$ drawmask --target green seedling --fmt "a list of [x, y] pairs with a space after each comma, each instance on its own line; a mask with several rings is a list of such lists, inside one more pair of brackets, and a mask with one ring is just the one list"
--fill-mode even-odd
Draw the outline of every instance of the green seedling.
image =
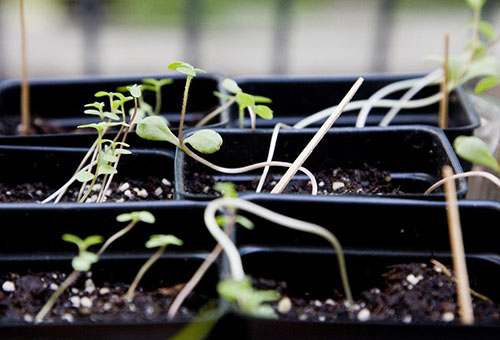
[[347, 301], [350, 307], [354, 306], [347, 274], [342, 247], [334, 235], [326, 229], [317, 225], [288, 217], [277, 213], [250, 202], [237, 198], [223, 197], [210, 202], [207, 206], [204, 213], [204, 221], [209, 231], [223, 249], [227, 256], [229, 261], [231, 273], [231, 278], [222, 282], [218, 287], [218, 291], [223, 297], [227, 298], [231, 301], [236, 301], [242, 311], [253, 315], [269, 317], [273, 317], [274, 313], [270, 308], [263, 305], [264, 302], [277, 300], [280, 296], [275, 292], [258, 292], [254, 291], [248, 278], [244, 272], [240, 255], [238, 250], [231, 240], [220, 228], [217, 222], [216, 215], [217, 211], [225, 207], [233, 209], [240, 209], [251, 213], [270, 221], [285, 227], [318, 235], [326, 239], [336, 251], [339, 269]]
[[173, 83], [173, 80], [170, 78], [158, 79], [150, 78], [146, 78], [148, 79], [143, 79], [143, 83], [142, 85], [143, 91], [151, 91], [155, 93], [156, 102], [155, 105], [154, 113], [155, 115], [159, 115], [161, 111], [162, 99], [161, 93], [162, 89], [163, 86], [168, 85]]
[[263, 318], [277, 318], [277, 314], [269, 304], [263, 304], [266, 302], [273, 302], [279, 300], [280, 296], [279, 292], [275, 290], [255, 290], [252, 286], [251, 280], [249, 277], [245, 277], [242, 281], [235, 281], [231, 279], [227, 279], [219, 282], [217, 286], [217, 291], [222, 297], [231, 302], [237, 303], [242, 312], [251, 316]]
[[239, 127], [243, 129], [245, 108], [250, 113], [252, 130], [255, 130], [256, 126], [255, 118], [256, 115], [264, 119], [269, 120], [273, 118], [273, 112], [267, 105], [256, 105], [260, 103], [272, 103], [271, 99], [266, 97], [247, 94], [242, 91], [235, 81], [227, 77], [222, 83], [222, 87], [233, 95], [227, 95], [217, 92], [213, 93], [220, 98], [228, 100], [229, 102], [234, 101], [238, 104], [239, 112]]
[[147, 262], [142, 266], [136, 276], [128, 290], [125, 296], [126, 301], [132, 302], [138, 285], [142, 278], [150, 267], [159, 259], [160, 259], [168, 245], [174, 245], [181, 246], [183, 245], [183, 241], [172, 235], [167, 235], [162, 234], [158, 235], [152, 235], [146, 243], [146, 248], [158, 248], [155, 254], [149, 258]]
[[90, 270], [91, 266], [98, 261], [98, 254], [88, 251], [88, 247], [102, 243], [103, 239], [102, 236], [96, 235], [89, 236], [84, 239], [82, 239], [75, 235], [69, 234], [64, 234], [62, 237], [63, 240], [74, 244], [78, 247], [79, 252], [77, 256], [72, 259], [72, 266], [74, 270], [63, 282], [52, 295], [40, 311], [35, 318], [35, 322], [38, 323], [42, 322], [45, 317], [50, 311], [61, 294], [76, 281], [81, 273]]
[[[136, 115], [138, 110], [138, 99], [142, 97], [141, 87], [139, 84], [126, 87], [132, 96], [126, 96], [120, 93], [114, 92], [99, 91], [94, 95], [97, 97], [108, 97], [109, 103], [109, 111], [105, 111], [105, 104], [102, 102], [96, 102], [85, 105], [86, 109], [84, 113], [99, 116], [101, 122], [89, 124], [79, 126], [79, 128], [94, 128], [97, 132], [97, 138], [81, 162], [72, 178], [58, 190], [41, 203], [45, 203], [55, 200], [55, 204], [60, 200], [68, 188], [75, 181], [82, 182], [77, 199], [81, 203], [89, 201], [96, 202], [102, 202], [106, 199], [106, 194], [112, 181], [113, 177], [117, 172], [117, 168], [122, 155], [132, 153], [125, 148], [130, 147], [126, 142], [129, 131], [134, 127]], [[134, 110], [129, 122], [125, 113], [125, 103], [134, 100]], [[111, 127], [120, 127], [113, 139], [107, 139], [103, 137]], [[98, 182], [102, 175], [101, 188], [96, 196], [89, 200], [88, 199], [94, 187]]]
[[197, 74], [202, 73], [207, 73], [203, 69], [196, 68], [189, 64], [184, 62], [174, 62], [170, 64], [169, 63], [168, 68], [172, 70], [175, 70], [187, 76], [186, 81], [183, 98], [179, 127], [179, 131], [178, 136], [179, 144], [183, 144], [183, 128], [186, 111], [189, 91], [190, 85], [192, 80]]

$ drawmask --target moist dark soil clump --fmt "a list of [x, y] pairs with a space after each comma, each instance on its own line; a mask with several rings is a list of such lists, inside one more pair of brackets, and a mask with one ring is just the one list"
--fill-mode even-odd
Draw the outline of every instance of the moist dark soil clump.
[[[454, 282], [439, 269], [430, 265], [415, 263], [391, 266], [387, 273], [382, 275], [386, 287], [378, 288], [373, 288], [360, 294], [360, 298], [355, 303], [353, 311], [349, 311], [347, 301], [339, 293], [327, 299], [313, 299], [311, 294], [305, 291], [304, 296], [289, 296], [292, 306], [288, 313], [279, 312], [279, 302], [273, 305], [281, 319], [327, 322], [337, 320], [370, 321], [386, 321], [407, 323], [430, 322], [444, 322], [459, 323], [458, 308], [456, 302], [456, 291]], [[487, 324], [500, 323], [500, 305], [489, 300], [485, 301], [473, 296], [473, 306], [476, 323]], [[260, 289], [278, 289], [285, 297], [287, 292], [287, 283], [255, 278], [254, 285]]]
[[[346, 194], [363, 195], [376, 195], [403, 194], [398, 185], [393, 182], [389, 172], [380, 170], [376, 168], [365, 165], [363, 169], [344, 169], [340, 168], [324, 170], [314, 174], [318, 184], [318, 195], [342, 195]], [[215, 181], [212, 177], [205, 174], [195, 173], [193, 175], [194, 180], [188, 191], [195, 193], [203, 193], [214, 194], [220, 196], [213, 188]], [[310, 194], [312, 188], [309, 180], [292, 180], [283, 193], [298, 194]], [[257, 176], [253, 181], [236, 183], [236, 187], [238, 192], [255, 191], [261, 176]], [[277, 183], [281, 177], [275, 176], [268, 176], [264, 185], [263, 192], [270, 192]]]
[[[106, 202], [138, 201], [169, 200], [174, 198], [174, 190], [173, 183], [166, 179], [162, 179], [155, 177], [149, 177], [145, 180], [129, 179], [127, 178], [119, 182], [114, 181], [109, 188]], [[16, 185], [5, 185], [0, 183], [0, 202], [40, 202], [49, 196], [58, 189], [39, 182], [27, 183]], [[64, 202], [76, 202], [81, 185], [74, 184], [69, 189], [61, 201]], [[101, 188], [100, 184], [97, 183], [86, 202], [95, 202]]]
[[[149, 291], [137, 291], [133, 301], [129, 303], [124, 300], [129, 284], [104, 282], [101, 286], [94, 282], [90, 273], [81, 274], [78, 281], [60, 296], [53, 308], [44, 321], [49, 322], [70, 322], [88, 321], [97, 322], [128, 321], [132, 322], [165, 320], [168, 309], [174, 297], [182, 287], [182, 284], [169, 287], [163, 287]], [[33, 322], [34, 318], [55, 290], [66, 279], [66, 274], [58, 272], [20, 275], [12, 273], [1, 278], [2, 289], [0, 291], [0, 318], [9, 322]], [[177, 314], [179, 320], [192, 319], [203, 306], [210, 302], [211, 297], [198, 292], [192, 292]]]

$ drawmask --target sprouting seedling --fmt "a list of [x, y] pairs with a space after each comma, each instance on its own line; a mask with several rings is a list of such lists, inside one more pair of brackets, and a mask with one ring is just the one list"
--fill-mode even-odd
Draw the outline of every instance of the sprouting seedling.
[[156, 102], [155, 105], [154, 114], [159, 115], [161, 110], [162, 100], [162, 87], [173, 83], [173, 80], [170, 78], [156, 79], [152, 78], [143, 79], [142, 87], [143, 91], [151, 91], [155, 93]]
[[137, 287], [142, 278], [150, 267], [159, 259], [160, 259], [168, 245], [174, 245], [181, 246], [183, 245], [183, 241], [173, 235], [158, 234], [160, 235], [152, 235], [146, 243], [146, 248], [159, 248], [147, 261], [140, 269], [137, 274], [127, 292], [125, 296], [125, 300], [129, 302], [133, 300]]
[[[347, 274], [344, 257], [343, 250], [338, 240], [331, 232], [324, 228], [315, 224], [295, 219], [272, 211], [250, 202], [237, 198], [224, 197], [211, 201], [207, 206], [204, 213], [204, 221], [209, 231], [216, 240], [222, 247], [228, 258], [230, 266], [232, 281], [242, 283], [244, 288], [246, 277], [244, 272], [240, 255], [238, 250], [231, 240], [220, 228], [215, 217], [218, 210], [224, 207], [228, 207], [240, 209], [254, 214], [260, 217], [285, 227], [318, 235], [326, 239], [336, 251], [339, 269], [343, 287], [346, 298], [350, 306], [353, 306], [353, 301]], [[242, 301], [238, 300], [238, 304], [245, 304], [244, 298]], [[251, 301], [259, 301], [255, 297]]]
[[242, 312], [251, 316], [263, 318], [277, 318], [277, 315], [271, 305], [264, 303], [276, 301], [280, 298], [280, 293], [275, 290], [257, 290], [252, 287], [251, 279], [249, 277], [245, 277], [242, 281], [237, 281], [230, 279], [226, 279], [218, 283], [217, 290], [220, 296], [231, 302], [237, 303]]
[[178, 136], [179, 144], [183, 144], [183, 128], [186, 111], [189, 91], [190, 85], [193, 78], [199, 73], [207, 73], [203, 69], [196, 68], [189, 64], [184, 62], [174, 62], [170, 64], [169, 63], [168, 68], [172, 70], [175, 70], [187, 76], [186, 81], [183, 98], [179, 128]]
[[39, 312], [34, 319], [36, 323], [42, 322], [45, 317], [50, 311], [61, 294], [70, 286], [74, 283], [81, 273], [90, 270], [91, 266], [98, 261], [98, 254], [88, 251], [88, 247], [102, 243], [103, 239], [101, 235], [95, 235], [89, 236], [84, 239], [82, 239], [75, 235], [71, 234], [64, 234], [62, 237], [63, 240], [74, 244], [78, 247], [79, 252], [77, 256], [72, 259], [72, 266], [74, 270], [63, 282], [52, 295]]
[[[211, 266], [217, 259], [222, 251], [222, 248], [218, 243], [208, 256], [203, 262], [190, 279], [184, 286], [172, 302], [167, 313], [169, 319], [173, 319], [186, 298], [197, 285]], [[236, 214], [233, 208], [228, 208], [226, 214], [223, 214], [216, 217], [216, 221], [220, 227], [225, 227], [224, 231], [228, 236], [232, 231], [236, 223], [237, 223], [249, 229], [253, 229], [254, 225], [248, 218]], [[219, 182], [215, 184], [214, 189], [220, 192], [225, 197], [237, 198], [238, 196], [234, 184], [229, 182]]]
[[[105, 112], [105, 105], [101, 102], [96, 102], [86, 105], [87, 109], [86, 114], [98, 115], [101, 121], [97, 123], [82, 125], [78, 128], [94, 128], [97, 132], [97, 138], [86, 154], [72, 177], [60, 188], [41, 203], [47, 203], [53, 200], [56, 204], [62, 198], [66, 191], [74, 181], [80, 181], [82, 184], [76, 200], [82, 202], [86, 202], [94, 186], [97, 182], [99, 176], [104, 175], [100, 191], [97, 196], [97, 200], [91, 199], [91, 201], [101, 202], [105, 200], [107, 191], [117, 170], [120, 159], [122, 155], [132, 153], [125, 149], [128, 145], [126, 140], [130, 130], [134, 127], [136, 115], [138, 110], [138, 99], [142, 96], [140, 84], [127, 87], [132, 96], [125, 96], [121, 93], [100, 91], [95, 94], [96, 97], [108, 97], [110, 110]], [[125, 103], [131, 100], [134, 100], [134, 110], [129, 122], [125, 113]], [[110, 127], [121, 126], [113, 139], [105, 139], [104, 136]], [[118, 113], [122, 116], [121, 121], [112, 122], [112, 120], [120, 120]], [[86, 185], [90, 180], [90, 185]]]
[[273, 112], [267, 105], [256, 105], [260, 103], [272, 103], [271, 99], [266, 97], [248, 94], [243, 92], [236, 82], [233, 79], [227, 78], [222, 83], [222, 87], [233, 95], [226, 95], [218, 92], [214, 92], [215, 95], [219, 97], [227, 100], [232, 103], [235, 102], [238, 104], [239, 112], [239, 127], [243, 129], [244, 119], [244, 113], [246, 108], [248, 110], [251, 120], [251, 126], [254, 131], [256, 127], [256, 115], [264, 119], [269, 120], [273, 118]]

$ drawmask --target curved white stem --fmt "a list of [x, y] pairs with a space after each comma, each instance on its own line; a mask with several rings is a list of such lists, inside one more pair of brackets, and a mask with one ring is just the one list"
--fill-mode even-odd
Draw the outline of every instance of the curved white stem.
[[[427, 75], [416, 82], [414, 86], [407, 91], [401, 98], [398, 105], [394, 107], [386, 114], [382, 120], [379, 125], [384, 127], [389, 125], [389, 124], [401, 109], [401, 104], [406, 103], [425, 87], [432, 83], [441, 79], [444, 73], [442, 69], [437, 69]], [[439, 91], [440, 99], [442, 98], [442, 93]], [[368, 108], [368, 112], [369, 110], [372, 108]]]
[[[293, 127], [283, 123], [277, 123], [274, 128], [272, 135], [269, 149], [268, 153], [267, 162], [271, 162], [273, 157], [276, 146], [277, 141], [280, 128], [289, 129]], [[264, 169], [258, 184], [256, 191], [256, 193], [260, 193], [261, 192], [267, 176], [270, 166], [266, 166]]]
[[272, 211], [250, 202], [240, 199], [223, 197], [210, 202], [207, 206], [204, 213], [204, 221], [209, 231], [225, 251], [228, 257], [233, 280], [238, 281], [243, 280], [245, 276], [240, 255], [237, 248], [217, 224], [215, 217], [216, 212], [223, 207], [231, 207], [246, 211], [277, 224], [293, 229], [311, 233], [322, 237], [328, 241], [337, 252], [337, 258], [343, 286], [347, 300], [352, 304], [352, 296], [347, 276], [344, 257], [342, 248], [336, 237], [328, 230], [318, 225], [289, 217]]
[[195, 127], [199, 127], [203, 126], [218, 115], [225, 111], [227, 109], [234, 103], [236, 102], [236, 96], [233, 96], [231, 99], [224, 104], [205, 116], [205, 117], [196, 124]]
[[427, 189], [424, 193], [424, 195], [428, 195], [446, 182], [452, 180], [469, 177], [482, 177], [489, 180], [490, 181], [500, 188], [500, 179], [494, 175], [484, 171], [468, 171], [468, 172], [456, 174], [449, 177], [444, 178], [440, 180]]
[[256, 115], [252, 107], [249, 106], [248, 108], [249, 114], [251, 121], [251, 127], [252, 131], [255, 131], [256, 127]]
[[[268, 166], [275, 166], [284, 167], [288, 168], [292, 166], [292, 163], [278, 161], [266, 162], [262, 162], [242, 167], [236, 168], [227, 168], [216, 165], [206, 160], [190, 150], [187, 146], [184, 145], [180, 148], [188, 155], [199, 162], [211, 168], [216, 171], [231, 174], [235, 174], [242, 173], [261, 168]], [[314, 176], [310, 171], [303, 167], [300, 167], [299, 170], [303, 172], [307, 176], [311, 182], [312, 188], [312, 195], [317, 195], [317, 182]]]
[[[409, 101], [401, 105], [399, 100], [387, 99], [381, 99], [374, 103], [372, 107], [389, 108], [395, 107], [400, 105], [401, 109], [409, 109], [423, 107], [431, 105], [437, 103], [441, 99], [441, 95], [442, 94], [438, 93], [434, 95], [426, 98], [414, 100]], [[314, 114], [309, 116], [302, 120], [296, 123], [293, 128], [299, 129], [304, 128], [325, 118], [328, 117], [332, 110], [338, 106], [332, 106], [332, 107], [322, 110]], [[360, 100], [358, 101], [354, 101], [349, 103], [344, 110], [344, 112], [357, 110], [362, 108], [366, 104], [368, 100]]]

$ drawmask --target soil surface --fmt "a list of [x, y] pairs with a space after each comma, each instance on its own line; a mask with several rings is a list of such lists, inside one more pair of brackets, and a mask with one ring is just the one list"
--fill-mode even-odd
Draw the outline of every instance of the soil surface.
[[[106, 202], [141, 201], [164, 200], [169, 200], [174, 198], [174, 190], [173, 183], [164, 178], [162, 179], [155, 177], [149, 177], [145, 180], [129, 179], [127, 178], [121, 181], [113, 181], [108, 192]], [[49, 196], [58, 189], [46, 185], [42, 183], [27, 183], [16, 185], [5, 185], [0, 182], [0, 202], [40, 202]], [[61, 202], [75, 202], [81, 186], [76, 184], [70, 187]], [[87, 198], [87, 202], [91, 203], [96, 201], [101, 188], [101, 184], [96, 184], [93, 188], [92, 194]]]
[[[68, 289], [60, 296], [49, 315], [45, 318], [44, 322], [66, 322], [70, 323], [82, 321], [102, 322], [119, 321], [129, 321], [133, 322], [165, 320], [168, 309], [174, 297], [182, 287], [182, 284], [169, 287], [163, 287], [149, 291], [138, 289], [132, 302], [128, 303], [123, 298], [127, 291], [129, 284], [104, 282], [101, 286], [92, 280], [92, 272], [81, 274], [75, 285]], [[0, 303], [0, 317], [3, 321], [14, 322], [33, 322], [36, 315], [57, 288], [66, 279], [66, 274], [58, 272], [20, 275], [11, 273], [1, 278]], [[192, 319], [200, 308], [204, 306], [210, 301], [211, 297], [199, 292], [191, 292], [176, 316], [180, 320]]]
[[[318, 184], [318, 195], [339, 195], [348, 194], [371, 195], [404, 194], [399, 187], [393, 182], [389, 172], [365, 165], [363, 169], [343, 169], [339, 168], [324, 170], [314, 174]], [[212, 177], [202, 173], [193, 173], [193, 183], [186, 190], [193, 193], [202, 193], [220, 196], [213, 188], [215, 181]], [[292, 180], [283, 193], [310, 194], [312, 188], [309, 180]], [[261, 176], [257, 176], [252, 182], [240, 182], [236, 183], [236, 188], [238, 192], [252, 191], [256, 190]], [[277, 183], [280, 177], [268, 176], [264, 185], [263, 192], [270, 192]]]
[[[416, 263], [391, 266], [386, 274], [382, 275], [385, 283], [385, 287], [373, 288], [360, 294], [360, 299], [356, 301], [353, 311], [349, 311], [347, 302], [337, 291], [335, 296], [324, 300], [311, 299], [310, 294], [305, 292], [305, 296], [286, 296], [287, 288], [287, 283], [263, 279], [254, 279], [254, 286], [260, 289], [278, 289], [282, 294], [282, 299], [273, 305], [281, 319], [316, 321], [351, 320], [356, 321], [385, 321], [409, 323], [418, 322], [445, 322], [460, 323], [456, 301], [456, 292], [455, 285], [450, 277], [446, 276], [440, 269], [431, 265]], [[473, 306], [476, 323], [500, 323], [500, 305], [489, 300], [485, 301], [473, 296]]]
[[[31, 134], [48, 134], [77, 133], [81, 133], [91, 131], [90, 129], [77, 129], [76, 127], [72, 128], [62, 126], [54, 125], [50, 121], [40, 118], [33, 118], [31, 126]], [[20, 124], [19, 117], [3, 117], [0, 121], [0, 135], [18, 135], [20, 132]]]

